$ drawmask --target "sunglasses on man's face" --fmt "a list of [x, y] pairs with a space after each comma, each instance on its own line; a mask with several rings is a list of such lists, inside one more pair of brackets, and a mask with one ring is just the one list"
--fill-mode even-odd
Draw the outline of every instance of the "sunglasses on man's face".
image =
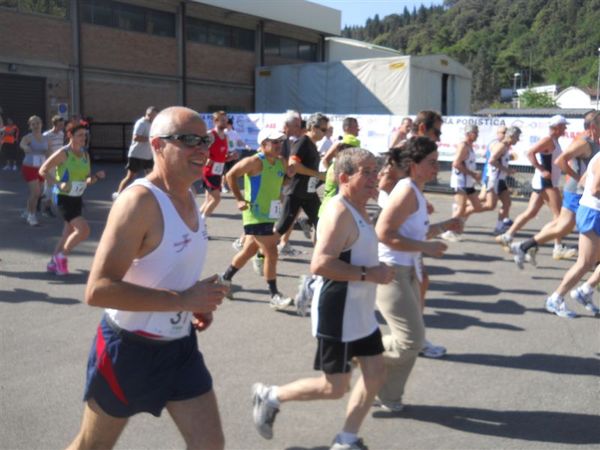
[[214, 135], [210, 134], [203, 136], [198, 135], [194, 134], [175, 134], [171, 135], [162, 135], [157, 137], [167, 140], [176, 140], [180, 142], [187, 147], [210, 146], [214, 141]]

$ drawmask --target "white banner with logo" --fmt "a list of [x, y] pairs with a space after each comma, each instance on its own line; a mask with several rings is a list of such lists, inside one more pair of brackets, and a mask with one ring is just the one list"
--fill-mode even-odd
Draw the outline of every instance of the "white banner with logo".
[[[439, 146], [440, 161], [452, 161], [458, 144], [465, 138], [464, 127], [475, 123], [479, 128], [479, 137], [473, 146], [481, 162], [487, 147], [496, 137], [496, 129], [501, 126], [517, 126], [523, 131], [520, 140], [513, 148], [514, 159], [510, 164], [530, 166], [527, 154], [529, 149], [549, 132], [548, 126], [549, 117], [501, 117], [449, 116], [444, 118]], [[353, 115], [358, 121], [360, 129], [359, 136], [361, 146], [376, 154], [387, 151], [392, 135], [402, 121], [403, 116], [385, 115]], [[231, 114], [234, 128], [245, 143], [254, 150], [258, 147], [256, 139], [259, 131], [264, 128], [283, 130], [285, 114]], [[574, 138], [583, 131], [583, 119], [569, 119], [566, 134], [558, 140], [562, 148], [566, 149]], [[330, 123], [334, 128], [333, 140], [343, 135], [342, 122], [346, 116], [338, 115], [329, 115]], [[210, 128], [212, 122], [212, 115], [204, 113], [201, 116]], [[306, 119], [310, 116], [305, 114], [302, 118]]]

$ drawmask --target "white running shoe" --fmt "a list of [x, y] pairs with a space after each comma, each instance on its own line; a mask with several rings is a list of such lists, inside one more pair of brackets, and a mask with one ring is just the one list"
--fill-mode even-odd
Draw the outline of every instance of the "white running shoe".
[[565, 301], [562, 299], [555, 301], [549, 296], [546, 301], [545, 308], [548, 312], [555, 314], [560, 317], [565, 318], [573, 318], [578, 315], [572, 311], [568, 310], [566, 306]]
[[293, 299], [289, 297], [285, 297], [282, 293], [278, 293], [270, 297], [270, 307], [276, 310], [281, 310], [291, 305], [293, 301]]
[[252, 264], [254, 272], [261, 277], [264, 276], [264, 263], [265, 259], [263, 255], [259, 256], [257, 253], [252, 259]]
[[118, 192], [113, 192], [111, 196], [111, 198], [113, 202], [118, 198], [119, 194]]
[[302, 230], [304, 234], [307, 239], [312, 239], [312, 229], [311, 225], [306, 217], [300, 217], [296, 221]]
[[586, 294], [582, 291], [581, 287], [571, 290], [570, 294], [571, 298], [575, 300], [582, 305], [589, 311], [593, 314], [596, 315], [600, 313], [600, 309], [593, 303], [593, 290]]
[[430, 358], [440, 358], [446, 355], [447, 351], [446, 347], [436, 345], [425, 339], [425, 343], [418, 356], [422, 356]]
[[404, 410], [404, 405], [401, 401], [391, 402], [385, 402], [380, 399], [376, 397], [373, 402], [373, 406], [381, 409], [386, 412], [400, 412]]
[[11, 170], [11, 166], [10, 164], [6, 164], [3, 168], [2, 170], [4, 171], [8, 171]]
[[523, 270], [526, 257], [526, 253], [521, 249], [520, 245], [521, 244], [517, 242], [515, 243], [511, 243], [509, 247], [510, 253], [514, 254], [513, 259], [519, 269]]
[[461, 241], [461, 237], [460, 234], [453, 232], [455, 231], [448, 230], [443, 233], [440, 236], [442, 239], [451, 242], [457, 242]]
[[577, 249], [563, 245], [562, 244], [558, 247], [553, 248], [552, 258], [556, 260], [577, 258]]
[[289, 243], [289, 242], [282, 246], [278, 246], [279, 254], [279, 256], [284, 257], [294, 257], [298, 256], [302, 254], [302, 251], [300, 251], [292, 247]]
[[273, 438], [273, 427], [276, 416], [279, 411], [277, 407], [272, 406], [267, 399], [271, 387], [265, 385], [261, 383], [255, 383], [252, 387], [253, 420], [257, 430], [262, 437], [269, 440]]
[[39, 225], [39, 222], [35, 214], [30, 214], [32, 213], [28, 214], [26, 221], [27, 221], [28, 225], [33, 226], [35, 226], [34, 227]]
[[368, 447], [364, 443], [362, 439], [360, 438], [353, 442], [348, 444], [343, 444], [337, 441], [337, 435], [330, 449], [331, 450], [368, 450]]
[[510, 245], [512, 242], [512, 237], [509, 236], [505, 233], [495, 237], [496, 242], [497, 242], [502, 245], [505, 251], [509, 251], [510, 249]]
[[241, 238], [237, 238], [232, 244], [232, 248], [236, 251], [238, 252], [242, 250], [243, 248], [243, 242]]

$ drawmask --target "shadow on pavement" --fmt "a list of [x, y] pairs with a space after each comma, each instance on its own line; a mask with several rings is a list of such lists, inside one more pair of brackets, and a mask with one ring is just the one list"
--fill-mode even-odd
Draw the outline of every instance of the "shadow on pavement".
[[591, 444], [600, 442], [598, 434], [591, 431], [600, 429], [600, 417], [595, 415], [557, 412], [535, 411], [497, 411], [473, 408], [434, 406], [413, 406], [409, 405], [403, 413], [397, 414], [387, 413], [380, 411], [373, 413], [373, 417], [382, 418], [404, 418], [439, 424], [456, 430], [483, 435], [496, 436], [522, 440], [563, 444]]
[[516, 356], [512, 356], [485, 354], [455, 354], [449, 353], [442, 359], [446, 361], [473, 364], [484, 365], [488, 366], [538, 371], [559, 374], [574, 375], [597, 376], [600, 372], [600, 358], [587, 358], [559, 355], [532, 353], [528, 353]]
[[6, 291], [0, 290], [0, 302], [18, 304], [18, 303], [33, 302], [45, 302], [53, 304], [72, 305], [81, 303], [81, 301], [73, 299], [52, 297], [45, 293], [22, 289], [16, 289], [12, 291]]
[[527, 310], [526, 308], [518, 303], [511, 300], [501, 300], [491, 303], [472, 301], [465, 301], [449, 299], [443, 298], [445, 299], [426, 299], [426, 307], [453, 309], [464, 310], [476, 310], [487, 313], [519, 315], [524, 314]]
[[0, 271], [0, 276], [25, 280], [45, 280], [52, 284], [70, 285], [77, 284], [86, 284], [89, 274], [89, 270], [79, 270], [76, 272], [71, 272], [65, 276], [58, 276], [52, 273], [49, 273], [45, 271], [41, 272], [14, 272]]
[[496, 322], [491, 322], [483, 321], [475, 317], [464, 315], [437, 311], [435, 314], [424, 314], [425, 323], [427, 328], [434, 328], [452, 330], [463, 330], [472, 327], [477, 327], [510, 331], [524, 331], [524, 329], [513, 325]]
[[437, 280], [429, 284], [429, 291], [445, 291], [447, 295], [456, 296], [495, 296], [501, 293], [510, 293], [524, 295], [546, 295], [546, 292], [537, 290], [523, 289], [500, 289], [496, 286], [485, 284], [471, 282], [467, 283], [461, 283]]

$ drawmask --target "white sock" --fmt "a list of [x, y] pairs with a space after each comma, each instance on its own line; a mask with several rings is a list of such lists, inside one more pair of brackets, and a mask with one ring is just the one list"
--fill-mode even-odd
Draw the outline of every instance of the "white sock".
[[564, 302], [564, 298], [559, 294], [556, 292], [555, 292], [550, 296], [550, 300], [554, 302], [560, 303]]
[[278, 398], [278, 386], [271, 386], [268, 392], [267, 397], [267, 402], [271, 405], [275, 407], [279, 408], [280, 404], [280, 402]]
[[562, 246], [562, 244], [560, 243], [555, 243], [554, 245], [554, 249], [560, 249]]
[[357, 441], [359, 439], [358, 438], [357, 434], [343, 431], [337, 435], [336, 440], [338, 443], [343, 444], [351, 444]]
[[586, 282], [581, 285], [580, 289], [583, 293], [587, 295], [593, 291], [593, 288]]

